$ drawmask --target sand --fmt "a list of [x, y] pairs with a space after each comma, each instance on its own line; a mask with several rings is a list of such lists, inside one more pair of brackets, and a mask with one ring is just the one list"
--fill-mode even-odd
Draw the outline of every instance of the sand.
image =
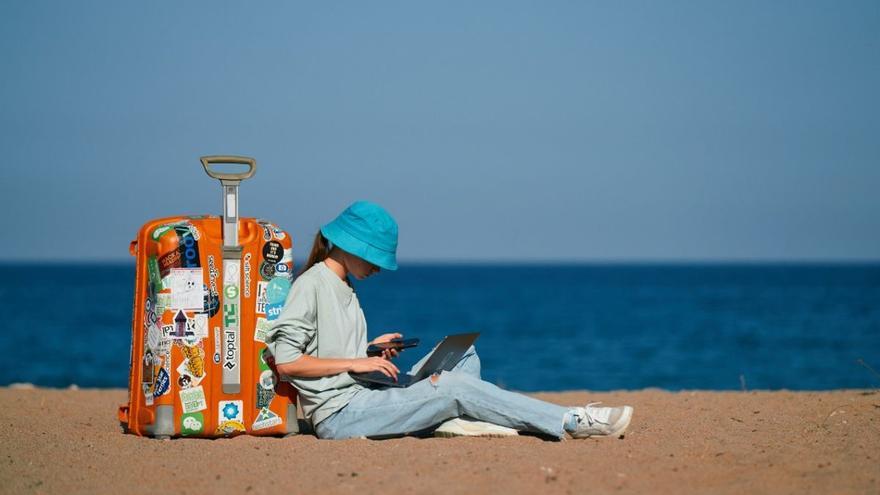
[[880, 493], [880, 394], [876, 391], [789, 392], [669, 392], [657, 390], [603, 393], [574, 392], [533, 394], [540, 398], [562, 404], [581, 404], [592, 401], [635, 406], [635, 417], [624, 439], [594, 439], [557, 442], [526, 436], [499, 439], [455, 438], [327, 441], [306, 434], [288, 438], [258, 438], [155, 440], [123, 434], [116, 419], [116, 406], [126, 400], [125, 390], [0, 389], [0, 493], [286, 493], [382, 493], [506, 493]]

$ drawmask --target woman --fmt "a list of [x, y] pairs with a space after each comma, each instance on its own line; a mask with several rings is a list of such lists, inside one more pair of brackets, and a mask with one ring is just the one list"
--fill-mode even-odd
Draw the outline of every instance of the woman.
[[[382, 357], [367, 357], [366, 351], [368, 344], [386, 342], [402, 335], [384, 334], [367, 343], [365, 318], [347, 276], [364, 279], [382, 270], [396, 270], [397, 224], [385, 210], [373, 203], [361, 201], [353, 204], [317, 233], [311, 253], [302, 273], [293, 284], [282, 311], [266, 339], [279, 373], [297, 388], [306, 419], [312, 422], [319, 437], [336, 439], [356, 437], [397, 435], [425, 431], [440, 425], [436, 432], [446, 436], [465, 435], [498, 436], [516, 434], [516, 430], [540, 433], [563, 439], [566, 433], [575, 438], [621, 435], [630, 423], [632, 407], [563, 407], [504, 390], [480, 379], [480, 360], [472, 346], [452, 370], [443, 372], [404, 388], [370, 388], [359, 383], [348, 374], [377, 371], [395, 379], [399, 371], [392, 361], [397, 351], [386, 351]], [[417, 369], [426, 358], [412, 368]]]

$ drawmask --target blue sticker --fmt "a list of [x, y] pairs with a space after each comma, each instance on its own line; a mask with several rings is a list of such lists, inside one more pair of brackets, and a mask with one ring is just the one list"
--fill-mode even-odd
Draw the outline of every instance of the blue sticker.
[[266, 319], [270, 321], [277, 319], [280, 315], [282, 311], [284, 304], [283, 302], [279, 303], [271, 303], [266, 305], [265, 309]]
[[289, 266], [285, 263], [282, 262], [275, 265], [275, 270], [276, 274], [285, 274], [289, 272]]
[[168, 374], [165, 368], [161, 368], [157, 375], [153, 396], [156, 397], [161, 396], [167, 392], [169, 388], [170, 379]]
[[223, 407], [222, 412], [223, 417], [228, 420], [235, 419], [239, 414], [239, 408], [235, 403], [229, 402]]
[[275, 304], [279, 303], [283, 304], [290, 289], [291, 285], [290, 281], [286, 278], [278, 277], [274, 277], [268, 284], [266, 290], [266, 299], [269, 304]]

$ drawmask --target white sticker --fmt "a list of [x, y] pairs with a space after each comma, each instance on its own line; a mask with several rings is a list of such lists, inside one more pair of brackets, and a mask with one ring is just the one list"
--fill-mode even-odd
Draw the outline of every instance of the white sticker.
[[276, 414], [268, 408], [262, 408], [258, 414], [252, 426], [252, 430], [259, 430], [268, 428], [282, 424], [282, 419]]
[[182, 410], [184, 414], [207, 409], [207, 406], [204, 393], [202, 386], [201, 385], [181, 390], [179, 393]]
[[193, 365], [191, 361], [186, 359], [177, 367], [178, 379], [178, 385], [183, 389], [199, 386], [205, 375], [204, 371], [201, 376], [195, 376], [192, 369]]
[[272, 327], [273, 323], [261, 317], [257, 317], [254, 336], [254, 340], [258, 342], [265, 343], [266, 341], [266, 336], [268, 332]]
[[194, 337], [197, 339], [203, 339], [208, 337], [208, 315], [203, 313], [195, 314], [194, 323]]
[[219, 327], [214, 327], [214, 348], [213, 361], [216, 365], [220, 363], [220, 349], [221, 331]]
[[155, 350], [158, 348], [161, 336], [161, 331], [156, 324], [150, 324], [148, 328], [147, 335], [147, 346], [151, 349]]
[[236, 285], [239, 283], [240, 273], [240, 268], [239, 263], [235, 262], [236, 263], [224, 263], [224, 276], [223, 278], [224, 284], [231, 284]]
[[293, 252], [292, 248], [288, 248], [283, 250], [283, 255], [280, 261], [278, 262], [282, 263], [286, 263], [294, 261], [293, 260]]
[[240, 423], [243, 422], [243, 401], [239, 400], [235, 400], [233, 401], [219, 401], [218, 406], [218, 423], [222, 423], [226, 421], [235, 421]]
[[176, 309], [203, 310], [204, 306], [205, 293], [203, 282], [203, 273], [202, 268], [172, 268], [167, 278], [171, 291], [171, 306]]
[[255, 313], [260, 314], [265, 314], [266, 308], [267, 303], [268, 305], [267, 292], [268, 282], [261, 281], [257, 283], [257, 293], [256, 302]]

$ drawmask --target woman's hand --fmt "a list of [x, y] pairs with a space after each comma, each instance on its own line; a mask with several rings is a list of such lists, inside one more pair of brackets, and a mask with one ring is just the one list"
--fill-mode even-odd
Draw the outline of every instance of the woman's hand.
[[350, 360], [352, 361], [348, 371], [356, 373], [362, 373], [378, 371], [391, 378], [396, 381], [400, 370], [390, 361], [382, 357], [369, 357]]
[[[369, 345], [388, 342], [397, 338], [402, 338], [402, 333], [387, 333], [377, 337], [367, 344]], [[383, 349], [381, 357], [384, 359], [389, 360], [394, 357], [398, 356], [400, 351], [396, 349], [391, 348], [389, 349]]]

